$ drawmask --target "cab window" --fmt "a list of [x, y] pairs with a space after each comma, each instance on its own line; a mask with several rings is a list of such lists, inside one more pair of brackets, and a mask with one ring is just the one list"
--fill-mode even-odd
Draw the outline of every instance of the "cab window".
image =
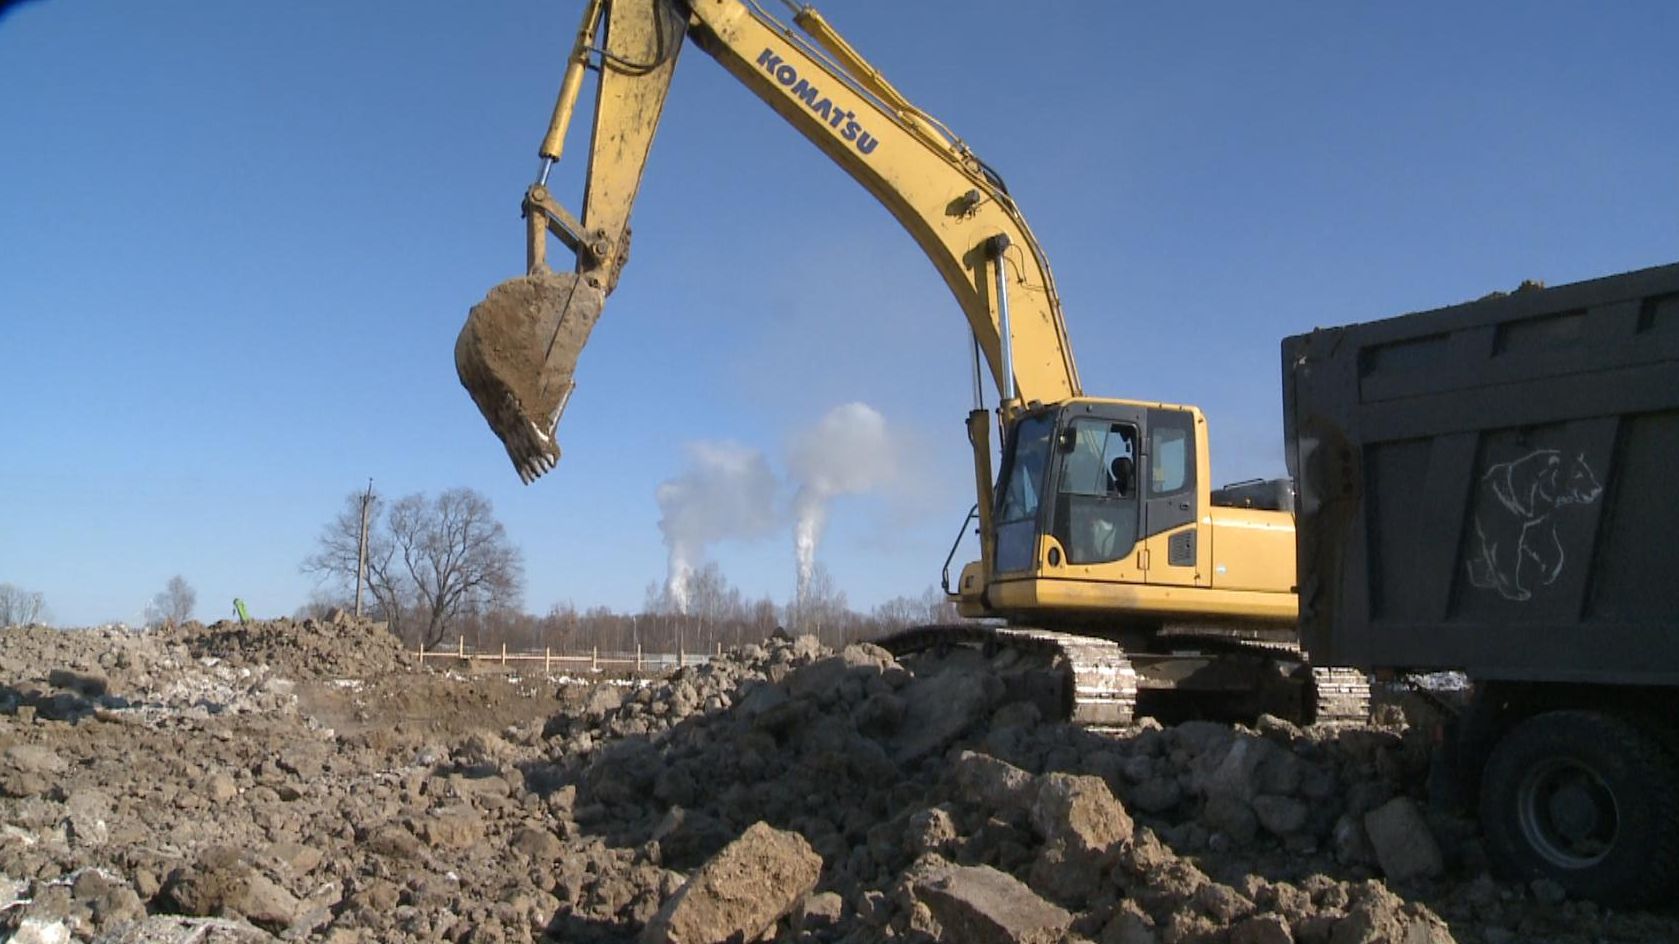
[[995, 563], [998, 573], [1011, 573], [1026, 570], [1033, 565], [1038, 531], [1038, 518], [1054, 428], [1054, 416], [1050, 414], [1024, 417], [1016, 424], [1000, 484], [996, 527]]
[[1150, 424], [1150, 470], [1149, 497], [1163, 497], [1175, 494], [1193, 486], [1193, 442], [1188, 413], [1162, 413]]
[[1007, 466], [998, 518], [999, 522], [1011, 522], [1035, 517], [1039, 505], [1050, 438], [1053, 428], [1053, 418], [1049, 416], [1025, 418], [1018, 423], [1010, 462]]
[[1110, 562], [1126, 556], [1135, 544], [1138, 522], [1136, 483], [1137, 433], [1133, 425], [1092, 418], [1077, 419], [1063, 434], [1064, 440], [1053, 533], [1065, 549], [1069, 564], [1088, 564]]

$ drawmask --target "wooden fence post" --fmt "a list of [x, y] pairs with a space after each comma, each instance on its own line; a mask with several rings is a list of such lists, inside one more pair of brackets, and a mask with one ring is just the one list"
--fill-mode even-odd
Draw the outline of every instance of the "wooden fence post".
[[417, 665], [423, 668], [425, 655], [425, 642], [422, 640], [419, 645], [417, 653]]
[[458, 658], [465, 661], [466, 655], [464, 645], [464, 635], [460, 635], [458, 638]]
[[643, 654], [641, 644], [638, 642], [635, 649], [635, 669], [637, 673], [641, 673], [643, 666]]
[[592, 648], [591, 671], [595, 672], [599, 672], [599, 655], [598, 644]]
[[544, 674], [550, 674], [551, 670], [551, 647], [545, 647], [544, 662]]

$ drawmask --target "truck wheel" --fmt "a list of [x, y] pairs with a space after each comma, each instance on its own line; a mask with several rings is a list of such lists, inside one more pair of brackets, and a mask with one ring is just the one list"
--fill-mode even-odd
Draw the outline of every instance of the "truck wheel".
[[1552, 711], [1524, 720], [1498, 743], [1485, 766], [1480, 801], [1481, 819], [1493, 864], [1512, 879], [1549, 878], [1572, 895], [1620, 906], [1644, 904], [1664, 897], [1679, 876], [1679, 787], [1674, 760], [1653, 739], [1628, 722], [1593, 711]]

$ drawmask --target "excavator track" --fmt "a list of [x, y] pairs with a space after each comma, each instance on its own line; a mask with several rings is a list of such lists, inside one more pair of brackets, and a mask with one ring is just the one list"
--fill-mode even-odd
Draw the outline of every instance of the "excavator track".
[[1134, 720], [1137, 696], [1137, 677], [1123, 648], [1116, 643], [1103, 639], [1029, 628], [947, 624], [913, 628], [875, 641], [898, 658], [954, 646], [980, 647], [988, 651], [1006, 649], [1047, 658], [1062, 671], [1067, 714], [1066, 720], [1092, 730], [1116, 730], [1129, 726]]
[[1173, 634], [1171, 638], [1225, 646], [1231, 651], [1266, 654], [1299, 662], [1311, 671], [1311, 687], [1304, 720], [1316, 724], [1364, 724], [1370, 721], [1372, 714], [1372, 692], [1368, 674], [1356, 668], [1311, 666], [1307, 655], [1298, 642], [1250, 635], [1212, 634], [1196, 628]]
[[1335, 666], [1310, 666], [1304, 652], [1297, 644], [1247, 643], [1244, 647], [1283, 652], [1307, 665], [1311, 674], [1310, 698], [1307, 707], [1309, 720], [1315, 724], [1364, 724], [1370, 722], [1372, 715], [1372, 691], [1369, 674], [1359, 669]]
[[[876, 641], [898, 658], [955, 647], [977, 648], [989, 653], [1009, 650], [1043, 659], [1060, 672], [1064, 720], [1098, 731], [1122, 729], [1134, 723], [1139, 689], [1155, 685], [1140, 678], [1132, 657], [1143, 659], [1145, 665], [1165, 657], [1157, 653], [1129, 653], [1119, 643], [1095, 637], [1024, 627], [999, 627], [965, 624], [942, 624], [913, 628]], [[1232, 656], [1244, 655], [1301, 664], [1293, 675], [1307, 684], [1306, 700], [1295, 720], [1301, 723], [1334, 724], [1368, 723], [1371, 710], [1371, 687], [1367, 674], [1353, 668], [1309, 666], [1304, 653], [1296, 643], [1269, 639], [1237, 639], [1224, 636], [1178, 633], [1170, 638], [1179, 643], [1199, 643], [1212, 652]]]

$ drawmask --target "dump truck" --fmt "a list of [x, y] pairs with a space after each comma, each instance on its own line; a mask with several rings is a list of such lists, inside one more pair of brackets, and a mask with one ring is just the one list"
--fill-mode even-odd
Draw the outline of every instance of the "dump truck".
[[1491, 862], [1510, 878], [1552, 880], [1570, 893], [1617, 905], [1661, 901], [1679, 885], [1679, 631], [1679, 283], [1679, 263], [1549, 289], [1533, 284], [1457, 306], [1289, 337], [1281, 344], [1287, 466], [1297, 482], [1297, 575], [1302, 643], [1313, 660], [1358, 667], [1399, 683], [1436, 673], [1468, 683], [1440, 731], [1440, 756], [1479, 813]]

